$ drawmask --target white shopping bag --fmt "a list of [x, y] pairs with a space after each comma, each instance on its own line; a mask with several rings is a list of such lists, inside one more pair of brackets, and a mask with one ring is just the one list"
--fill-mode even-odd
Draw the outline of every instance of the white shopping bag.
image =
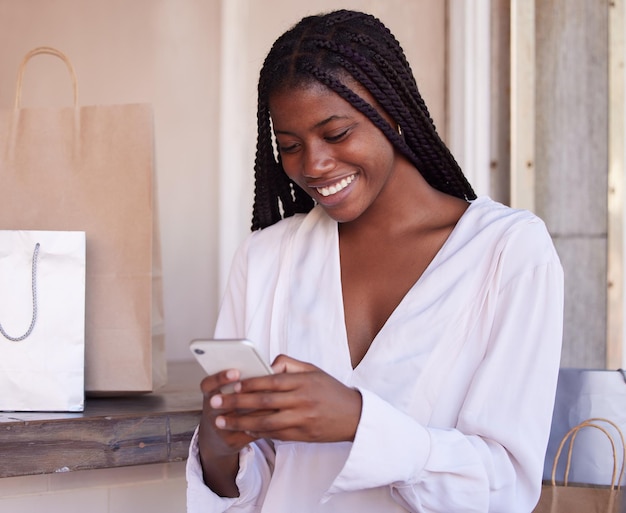
[[61, 411], [78, 412], [84, 410], [85, 282], [85, 232], [71, 231], [22, 231], [0, 230], [0, 411]]
[[[561, 440], [570, 429], [590, 418], [605, 418], [614, 423], [622, 433], [626, 435], [626, 377], [621, 371], [577, 368], [560, 368], [551, 431], [544, 466], [543, 480], [550, 480], [554, 458]], [[583, 430], [576, 438], [576, 451], [571, 461], [570, 482], [580, 484], [609, 486], [612, 482], [612, 467], [606, 463], [610, 457], [611, 449], [604, 434], [595, 429]], [[557, 475], [564, 475], [567, 459], [563, 458], [558, 462]], [[604, 426], [617, 441], [622, 437], [611, 425]], [[617, 450], [617, 464], [620, 468], [624, 461], [625, 451]], [[623, 487], [626, 483], [623, 476], [617, 483]]]

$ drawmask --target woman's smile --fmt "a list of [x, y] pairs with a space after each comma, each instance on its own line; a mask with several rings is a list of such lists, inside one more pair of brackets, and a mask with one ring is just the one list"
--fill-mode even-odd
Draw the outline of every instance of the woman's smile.
[[350, 184], [354, 181], [356, 176], [354, 174], [350, 176], [341, 180], [333, 185], [321, 187], [315, 187], [318, 193], [324, 197], [328, 197], [334, 195], [339, 192], [343, 190]]
[[349, 176], [338, 181], [331, 185], [325, 185], [322, 187], [312, 186], [318, 193], [325, 198], [332, 196], [342, 191], [356, 179], [356, 174], [354, 174]]

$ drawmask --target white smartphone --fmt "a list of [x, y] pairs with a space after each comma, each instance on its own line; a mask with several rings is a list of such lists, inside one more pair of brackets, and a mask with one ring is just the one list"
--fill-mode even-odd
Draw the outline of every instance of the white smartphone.
[[[190, 342], [190, 350], [207, 374], [211, 375], [229, 369], [237, 369], [240, 373], [240, 380], [266, 375], [273, 373], [271, 367], [264, 361], [250, 341], [245, 339], [195, 339]], [[229, 393], [233, 391], [233, 383], [221, 388], [223, 393]]]

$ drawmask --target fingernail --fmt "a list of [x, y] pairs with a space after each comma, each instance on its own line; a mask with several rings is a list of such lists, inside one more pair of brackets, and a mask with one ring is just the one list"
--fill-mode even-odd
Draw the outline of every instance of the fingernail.
[[218, 416], [215, 420], [215, 425], [219, 428], [223, 428], [226, 426], [226, 422], [224, 418], [225, 417]]
[[233, 369], [231, 369], [227, 371], [226, 376], [229, 380], [233, 380], [237, 379], [237, 370]]
[[210, 402], [211, 407], [216, 408], [217, 408], [221, 407], [223, 403], [223, 398], [219, 395], [213, 395], [215, 396], [211, 397]]
[[242, 388], [241, 383], [242, 382], [238, 382], [233, 385], [234, 392], [238, 393], [239, 392], [240, 392]]

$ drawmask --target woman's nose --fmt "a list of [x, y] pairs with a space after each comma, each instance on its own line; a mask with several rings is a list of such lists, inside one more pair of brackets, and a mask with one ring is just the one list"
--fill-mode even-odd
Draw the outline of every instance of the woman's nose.
[[304, 175], [311, 178], [317, 178], [327, 173], [333, 169], [335, 164], [335, 160], [329, 150], [321, 145], [317, 145], [306, 149], [303, 166]]

